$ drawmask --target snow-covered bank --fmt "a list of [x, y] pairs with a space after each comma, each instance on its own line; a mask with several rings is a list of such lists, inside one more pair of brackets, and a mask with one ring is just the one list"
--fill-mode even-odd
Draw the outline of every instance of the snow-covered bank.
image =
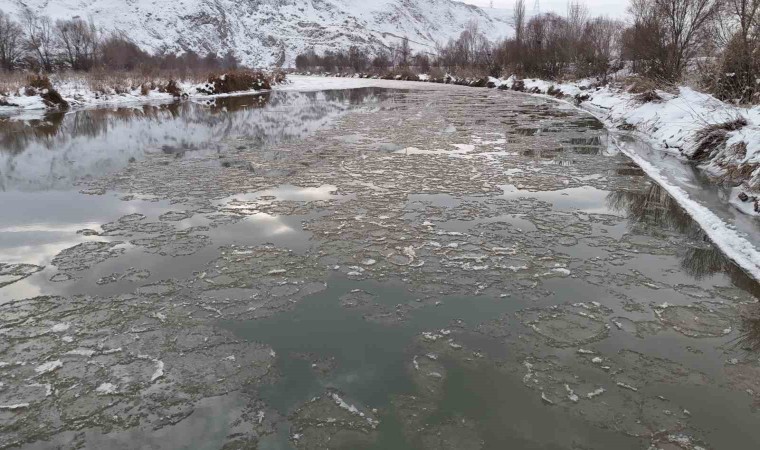
[[[240, 72], [231, 76], [246, 77], [246, 89], [235, 89], [227, 85], [235, 81], [226, 74], [214, 77], [205, 82], [181, 81], [167, 80], [163, 82], [144, 82], [114, 81], [120, 86], [93, 88], [93, 82], [84, 76], [64, 76], [50, 80], [39, 78], [41, 85], [20, 86], [7, 94], [0, 97], [0, 115], [12, 115], [24, 112], [42, 114], [48, 111], [72, 108], [83, 108], [127, 104], [164, 102], [183, 99], [211, 98], [247, 95], [269, 90], [274, 86], [285, 83], [284, 79], [276, 75]], [[50, 99], [50, 93], [58, 94], [58, 98]]]

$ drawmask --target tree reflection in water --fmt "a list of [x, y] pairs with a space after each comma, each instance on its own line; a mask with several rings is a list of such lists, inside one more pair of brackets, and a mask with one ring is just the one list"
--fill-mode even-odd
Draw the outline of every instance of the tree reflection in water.
[[[660, 185], [650, 182], [644, 191], [615, 191], [608, 194], [607, 201], [609, 208], [626, 212], [632, 227], [647, 227], [653, 231], [662, 228], [680, 233], [688, 237], [689, 241], [679, 255], [682, 268], [697, 280], [722, 273], [727, 275], [735, 286], [749, 293], [760, 300], [760, 285], [729, 259], [712, 243], [700, 227]], [[756, 352], [760, 351], [760, 303], [744, 304], [741, 309], [740, 337], [734, 342], [737, 346], [749, 351]]]
[[29, 114], [0, 118], [0, 191], [41, 191], [55, 189], [69, 189], [79, 178], [100, 176], [120, 169], [152, 152], [164, 151], [180, 157], [191, 151], [216, 152], [230, 138], [247, 137], [249, 150], [259, 150], [268, 145], [304, 137], [328, 125], [353, 108], [380, 104], [381, 100], [398, 97], [400, 92], [369, 88], [365, 89], [311, 92], [288, 92], [276, 91], [258, 94], [164, 103], [121, 105], [116, 108], [99, 108], [52, 114], [33, 119]]

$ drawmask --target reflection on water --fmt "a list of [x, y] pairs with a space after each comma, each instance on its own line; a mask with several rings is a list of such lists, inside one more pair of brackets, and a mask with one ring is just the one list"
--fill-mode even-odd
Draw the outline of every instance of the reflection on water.
[[607, 197], [607, 203], [610, 209], [626, 211], [633, 225], [643, 225], [654, 229], [663, 228], [681, 233], [693, 238], [702, 237], [704, 234], [700, 228], [659, 184], [650, 183], [648, 188], [643, 191], [632, 191], [622, 190], [610, 192]]
[[[662, 188], [631, 172], [630, 162], [606, 149], [606, 135], [568, 113], [510, 148], [490, 136], [500, 111], [487, 109], [479, 98], [415, 93], [374, 104], [380, 94], [364, 91], [283, 94], [67, 114], [56, 125], [27, 122], [17, 148], [3, 151], [16, 184], [0, 195], [10, 213], [0, 217], [0, 252], [8, 285], [0, 291], [4, 361], [30, 361], [1, 367], [7, 387], [0, 390], [0, 442], [108, 448], [390, 448], [395, 449], [584, 448], [677, 448], [673, 442], [715, 442], [714, 449], [758, 440], [746, 410], [745, 389], [725, 390], [723, 345], [742, 323], [733, 304], [748, 303], [757, 286], [719, 253]], [[146, 159], [87, 185], [103, 187], [104, 196], [54, 190], [57, 176], [64, 182], [106, 171], [113, 155]], [[485, 154], [463, 158], [392, 153], [414, 145], [422, 149], [475, 147]], [[760, 349], [760, 315], [749, 308], [741, 328], [743, 348]], [[33, 180], [24, 158], [45, 162], [55, 162], [46, 184], [22, 185], [20, 173]], [[535, 108], [499, 100], [495, 105], [511, 109], [525, 128]], [[301, 141], [292, 140], [326, 124], [358, 104], [364, 109]], [[120, 155], [131, 141], [147, 149]]]
[[104, 175], [124, 167], [133, 159], [139, 159], [147, 153], [161, 151], [182, 156], [188, 151], [214, 151], [219, 142], [234, 137], [248, 138], [247, 145], [254, 148], [303, 137], [329, 124], [352, 108], [375, 103], [394, 94], [373, 89], [300, 93], [292, 92], [277, 92], [190, 102], [180, 102], [83, 110], [65, 113], [51, 113], [40, 119], [9, 117], [0, 118], [0, 191], [34, 191], [69, 188], [78, 178]]
[[735, 285], [760, 297], [759, 285], [739, 267], [724, 255], [710, 240], [704, 231], [672, 197], [658, 184], [650, 182], [648, 188], [642, 191], [632, 191], [622, 190], [610, 192], [607, 197], [607, 204], [610, 209], [626, 212], [632, 226], [644, 226], [652, 230], [670, 230], [688, 236], [693, 242], [682, 250], [681, 259], [681, 266], [686, 273], [698, 280], [717, 274], [724, 273], [728, 274]]
[[760, 303], [756, 303], [751, 305], [747, 305], [743, 310], [741, 315], [740, 336], [736, 341], [735, 345], [741, 348], [754, 353], [760, 352]]

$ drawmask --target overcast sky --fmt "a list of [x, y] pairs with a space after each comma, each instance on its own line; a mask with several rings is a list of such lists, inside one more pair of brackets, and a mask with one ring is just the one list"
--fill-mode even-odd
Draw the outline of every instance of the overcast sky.
[[[592, 15], [604, 15], [619, 18], [624, 18], [626, 14], [626, 10], [628, 6], [628, 0], [580, 0], [587, 5]], [[546, 12], [551, 11], [559, 13], [565, 13], [568, 1], [566, 0], [539, 0], [540, 12]], [[515, 0], [493, 0], [493, 4], [495, 8], [503, 8], [512, 9]], [[468, 3], [486, 7], [490, 5], [490, 0], [459, 0]], [[529, 12], [533, 11], [536, 0], [526, 0], [526, 5]]]

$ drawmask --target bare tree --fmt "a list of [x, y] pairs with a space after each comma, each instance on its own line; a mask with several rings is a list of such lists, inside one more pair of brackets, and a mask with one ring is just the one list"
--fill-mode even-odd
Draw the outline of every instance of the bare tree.
[[580, 69], [578, 75], [582, 77], [589, 76], [599, 76], [606, 80], [607, 76], [612, 68], [612, 63], [616, 59], [622, 30], [624, 25], [620, 22], [602, 17], [598, 17], [587, 22], [579, 45], [579, 54], [577, 60]]
[[567, 8], [567, 28], [571, 39], [578, 39], [581, 35], [589, 18], [589, 14], [588, 9], [584, 3], [576, 0], [569, 2]]
[[588, 9], [584, 4], [576, 0], [568, 2], [567, 9], [566, 26], [564, 26], [566, 49], [569, 60], [575, 62], [579, 59], [581, 54], [588, 51], [587, 44], [584, 40], [584, 34], [587, 30], [586, 26], [589, 19], [589, 14]]
[[525, 25], [526, 15], [526, 9], [525, 0], [516, 0], [513, 13], [513, 17], [515, 32], [515, 40], [517, 43], [521, 43], [523, 37]]
[[659, 77], [669, 81], [677, 81], [681, 76], [684, 69], [695, 54], [700, 35], [718, 10], [719, 0], [632, 0], [630, 10], [634, 20], [633, 26], [625, 33], [624, 48], [626, 56], [634, 58], [635, 66], [640, 64], [648, 75]]
[[426, 74], [430, 72], [431, 67], [431, 63], [430, 58], [427, 54], [423, 53], [417, 53], [414, 58], [414, 64], [417, 70], [421, 73]]
[[718, 0], [653, 0], [658, 13], [664, 17], [665, 29], [665, 34], [670, 52], [670, 63], [672, 67], [671, 80], [680, 77], [687, 63], [694, 55], [698, 34], [717, 11]]
[[145, 66], [151, 64], [151, 56], [142, 50], [122, 32], [114, 32], [103, 39], [99, 46], [100, 64], [105, 68], [112, 70], [132, 70], [136, 69], [141, 65]]
[[23, 54], [23, 30], [19, 24], [12, 20], [10, 16], [0, 10], [0, 68], [4, 70], [14, 70], [18, 64]]
[[408, 37], [404, 37], [400, 46], [398, 50], [399, 65], [404, 68], [408, 67], [411, 55], [411, 51]]
[[756, 92], [756, 81], [759, 68], [757, 54], [760, 49], [760, 0], [723, 0], [717, 24], [718, 37], [724, 49], [718, 75], [719, 83], [716, 94], [723, 99], [736, 98], [742, 101], [750, 101]]
[[348, 61], [349, 65], [354, 72], [355, 73], [360, 73], [366, 70], [366, 69], [369, 64], [369, 57], [362, 49], [357, 46], [350, 46], [348, 54]]
[[46, 16], [39, 16], [29, 9], [22, 11], [22, 21], [27, 40], [25, 45], [31, 56], [33, 64], [42, 70], [49, 72], [53, 70], [55, 63], [55, 39], [51, 20]]
[[388, 56], [388, 52], [380, 50], [376, 55], [372, 61], [372, 66], [376, 71], [381, 72], [385, 72], [390, 67], [392, 63], [390, 57]]
[[93, 66], [95, 62], [98, 43], [99, 40], [97, 30], [92, 22], [88, 23], [80, 19], [73, 19], [71, 20], [60, 20], [56, 22], [55, 29], [55, 34], [63, 54], [63, 58], [73, 70], [90, 70]]

